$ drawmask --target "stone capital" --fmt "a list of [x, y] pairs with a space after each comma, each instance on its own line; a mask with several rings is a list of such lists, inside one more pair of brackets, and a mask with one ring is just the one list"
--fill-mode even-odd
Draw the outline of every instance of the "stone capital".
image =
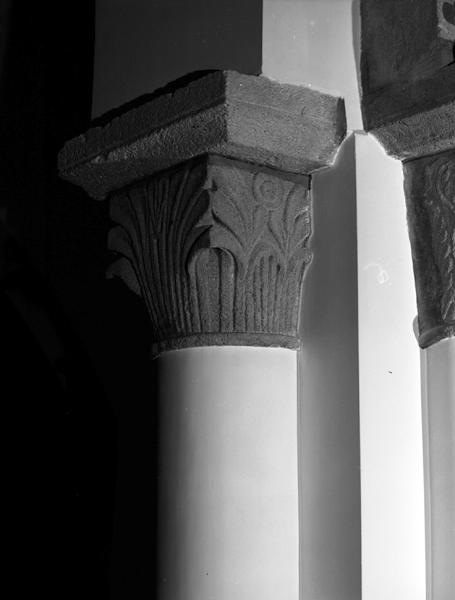
[[156, 94], [144, 104], [67, 143], [59, 157], [61, 176], [82, 186], [94, 199], [110, 198], [113, 227], [109, 237], [109, 247], [118, 257], [107, 274], [120, 277], [144, 299], [152, 322], [154, 356], [165, 350], [204, 345], [241, 345], [299, 347], [299, 318], [303, 278], [311, 257], [308, 244], [311, 233], [310, 173], [330, 165], [345, 134], [344, 106], [341, 100], [304, 88], [276, 83], [265, 78], [218, 71], [200, 77], [187, 85]]
[[406, 162], [404, 168], [408, 219], [415, 275], [419, 318], [419, 342], [422, 347], [426, 347], [444, 338], [455, 336], [455, 149], [446, 153]]
[[311, 230], [311, 214], [308, 177], [288, 174], [230, 159], [210, 156], [191, 160], [113, 194], [111, 200], [111, 217], [118, 225], [110, 232], [109, 247], [121, 257], [110, 268], [109, 275], [119, 275], [132, 289], [143, 297], [151, 318], [154, 343], [152, 353], [191, 346], [224, 345], [245, 345], [298, 347], [298, 326], [301, 288], [305, 269], [311, 258], [307, 245]]
[[362, 0], [362, 105], [365, 129], [374, 134], [390, 155], [404, 162], [404, 178], [409, 230], [413, 259], [419, 320], [419, 344], [426, 347], [444, 338], [455, 336], [455, 57], [454, 53], [455, 31], [455, 7], [453, 1], [435, 0], [422, 3], [411, 0], [391, 1]]
[[365, 129], [373, 133], [383, 145], [389, 154], [401, 160], [408, 160], [448, 150], [454, 147], [455, 133], [455, 58], [454, 54], [455, 24], [453, 2], [448, 0], [429, 0], [423, 3], [412, 0], [381, 0], [361, 0], [361, 20], [362, 26], [361, 57], [362, 109]]

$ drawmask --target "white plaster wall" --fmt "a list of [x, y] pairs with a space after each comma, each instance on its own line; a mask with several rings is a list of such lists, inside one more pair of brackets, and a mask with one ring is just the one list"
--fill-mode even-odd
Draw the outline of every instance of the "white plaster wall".
[[[343, 145], [334, 168], [317, 174], [313, 179], [313, 261], [305, 280], [302, 316], [303, 347], [299, 361], [300, 513], [301, 556], [300, 586], [302, 600], [355, 600], [361, 597], [360, 482], [358, 387], [358, 349], [355, 146], [353, 137]], [[350, 1], [264, 0], [263, 47], [263, 73], [279, 81], [306, 85], [333, 94], [349, 96], [348, 115], [352, 128], [358, 127], [360, 118]]]
[[[356, 183], [352, 186], [348, 174], [341, 175], [337, 184], [330, 185], [330, 176], [320, 173], [313, 180], [315, 202], [318, 194], [332, 194], [349, 209], [349, 187], [356, 198], [358, 281], [358, 372], [351, 371], [359, 386], [362, 510], [362, 587], [364, 600], [421, 600], [425, 597], [424, 530], [424, 512], [419, 352], [411, 326], [416, 312], [413, 274], [406, 220], [401, 164], [388, 158], [372, 137], [356, 133], [352, 172]], [[352, 0], [264, 0], [263, 72], [280, 81], [306, 85], [345, 97], [348, 127], [352, 131], [362, 130], [357, 79], [359, 48], [359, 2]], [[339, 362], [331, 360], [327, 381], [317, 375], [317, 369], [308, 369], [300, 384], [301, 401], [314, 405], [313, 422], [321, 425], [328, 398], [329, 381], [335, 380], [339, 369], [339, 397], [346, 399], [346, 376]], [[319, 314], [335, 310], [341, 319], [352, 314], [352, 301], [343, 291], [342, 279], [332, 272], [319, 292]], [[314, 598], [339, 598], [334, 591], [315, 592], [337, 581], [333, 569], [322, 575], [314, 564], [311, 573]], [[333, 243], [334, 262], [342, 262], [340, 255], [345, 257], [345, 278], [353, 280], [350, 269], [353, 247], [337, 238]], [[316, 230], [314, 241], [320, 236], [328, 244], [342, 222], [334, 205], [334, 221], [315, 221], [315, 227], [325, 227], [325, 235]], [[324, 528], [322, 513], [328, 506], [320, 503], [314, 511], [320, 521], [319, 543], [326, 544], [330, 537], [329, 520]], [[308, 318], [304, 305], [303, 317], [310, 332], [321, 318], [316, 309]], [[324, 263], [315, 260], [312, 269], [330, 269], [330, 260]], [[308, 390], [317, 395], [324, 407], [317, 411], [316, 399], [308, 400]], [[324, 281], [322, 273], [308, 274], [307, 285], [314, 276], [318, 282]], [[342, 148], [335, 168], [344, 163], [346, 150]], [[310, 339], [304, 353], [310, 357], [312, 350]], [[332, 327], [331, 337], [336, 339], [336, 332]], [[315, 217], [320, 208], [315, 204]]]
[[298, 600], [298, 509], [296, 351], [242, 347], [209, 347], [167, 352], [159, 358], [160, 441], [159, 498], [159, 600], [248, 600], [252, 598]]
[[362, 491], [362, 542], [363, 598], [367, 600], [423, 600], [425, 596], [425, 561], [423, 465], [419, 352], [412, 325], [416, 312], [415, 291], [407, 227], [401, 163], [388, 157], [372, 136], [358, 135], [356, 139], [359, 303], [359, 364]]

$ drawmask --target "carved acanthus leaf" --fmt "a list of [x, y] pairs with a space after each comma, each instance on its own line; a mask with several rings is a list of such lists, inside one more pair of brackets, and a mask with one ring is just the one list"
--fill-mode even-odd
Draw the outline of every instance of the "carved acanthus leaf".
[[455, 335], [455, 150], [440, 155], [427, 157], [405, 163], [405, 184], [407, 195], [408, 218], [413, 257], [419, 315], [420, 343], [425, 347], [441, 339]]
[[436, 159], [434, 163], [427, 166], [427, 174], [426, 178], [427, 184], [425, 199], [431, 224], [432, 245], [435, 259], [441, 282], [441, 291], [440, 308], [442, 319], [447, 322], [455, 321], [455, 161], [449, 157]]
[[188, 162], [179, 168], [164, 172], [114, 194], [111, 200], [111, 217], [118, 225], [110, 234], [110, 248], [122, 256], [110, 269], [110, 275], [117, 275], [144, 298], [151, 318], [155, 341], [165, 347], [181, 346], [185, 338], [211, 336], [211, 343], [217, 343], [216, 335], [222, 336], [223, 344], [230, 335], [234, 343], [242, 336], [242, 343], [249, 343], [243, 336], [250, 336], [253, 344], [296, 346], [301, 289], [305, 268], [311, 257], [307, 244], [311, 233], [308, 179], [303, 176], [287, 175], [231, 160], [211, 157]]

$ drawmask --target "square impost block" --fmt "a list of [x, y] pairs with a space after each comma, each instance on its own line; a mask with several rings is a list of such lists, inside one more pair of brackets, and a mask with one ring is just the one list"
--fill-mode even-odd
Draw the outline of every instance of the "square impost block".
[[450, 150], [455, 138], [455, 23], [453, 3], [447, 0], [361, 0], [361, 63], [362, 107], [364, 127], [375, 135], [390, 155], [403, 160], [407, 160]]
[[249, 76], [230, 71], [214, 71], [170, 92], [155, 94], [151, 100], [122, 114], [103, 127], [96, 127], [66, 143], [59, 156], [59, 170], [62, 177], [84, 188], [90, 196], [96, 199], [103, 199], [112, 191], [190, 159], [206, 154], [214, 154], [294, 173], [307, 174], [330, 165], [346, 132], [344, 105], [343, 100], [303, 87], [279, 83], [262, 76]]

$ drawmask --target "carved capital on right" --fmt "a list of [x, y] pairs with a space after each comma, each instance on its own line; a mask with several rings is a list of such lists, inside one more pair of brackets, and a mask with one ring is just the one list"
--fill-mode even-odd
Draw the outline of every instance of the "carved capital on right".
[[423, 2], [412, 0], [361, 0], [362, 39], [361, 44], [362, 109], [365, 129], [373, 134], [381, 143], [388, 154], [403, 161], [409, 231], [413, 257], [418, 313], [420, 346], [426, 347], [442, 339], [455, 335], [455, 218], [455, 70], [454, 49], [455, 37], [454, 4], [452, 0], [430, 0]]
[[454, 56], [455, 28], [452, 0], [361, 0], [361, 62], [362, 108], [365, 130], [373, 132], [391, 156], [405, 160], [446, 151], [454, 147], [455, 131], [455, 63]]
[[455, 336], [455, 150], [442, 154], [407, 162], [404, 166], [408, 219], [414, 266], [419, 317], [419, 342], [422, 347], [426, 347], [444, 338]]

